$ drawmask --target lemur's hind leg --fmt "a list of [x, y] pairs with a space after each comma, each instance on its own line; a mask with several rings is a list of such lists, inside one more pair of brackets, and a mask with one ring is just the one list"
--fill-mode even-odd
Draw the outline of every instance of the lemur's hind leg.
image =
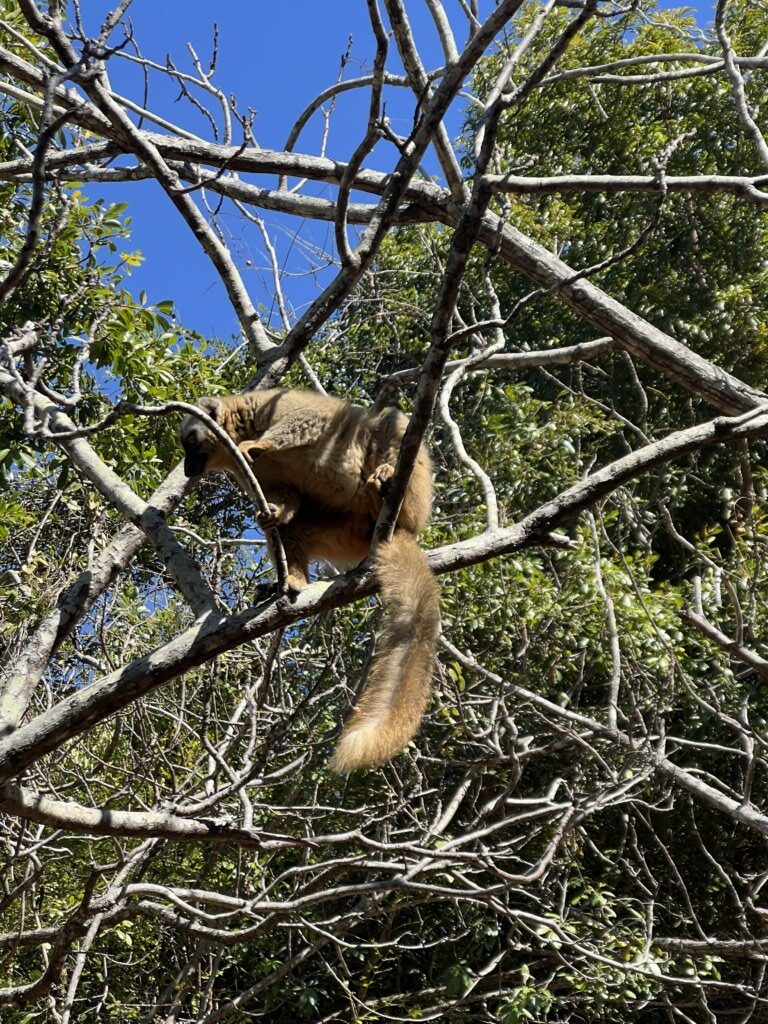
[[[256, 519], [264, 533], [270, 560], [274, 566], [277, 562], [277, 552], [275, 546], [275, 528], [282, 541], [282, 531], [297, 515], [301, 502], [301, 494], [291, 487], [271, 487], [263, 490], [268, 504], [269, 511], [265, 513], [257, 512]], [[302, 579], [306, 580], [306, 572], [296, 571], [296, 565], [293, 572], [286, 551], [289, 573], [287, 582], [290, 591], [297, 592], [307, 584]], [[260, 584], [258, 590], [264, 599], [273, 596], [277, 584], [273, 582], [269, 584]]]
[[280, 527], [279, 533], [285, 550], [289, 573], [289, 584], [299, 590], [309, 584], [308, 569], [310, 561], [319, 558], [327, 559], [333, 563], [342, 566], [355, 565], [367, 555], [371, 538], [370, 529], [364, 527], [353, 517], [346, 516], [330, 517], [326, 520], [303, 518], [299, 515], [287, 525]]

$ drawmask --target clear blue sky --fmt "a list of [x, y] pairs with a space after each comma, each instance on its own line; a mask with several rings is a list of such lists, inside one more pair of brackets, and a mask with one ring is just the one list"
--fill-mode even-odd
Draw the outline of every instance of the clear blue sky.
[[[255, 109], [254, 133], [261, 147], [282, 149], [295, 118], [316, 94], [336, 80], [349, 35], [354, 39], [345, 78], [370, 73], [374, 49], [365, 0], [293, 0], [283, 3], [248, 3], [226, 0], [216, 6], [202, 0], [134, 0], [129, 13], [143, 55], [161, 64], [169, 52], [181, 70], [192, 70], [186, 43], [191, 42], [206, 68], [211, 52], [214, 20], [219, 27], [219, 58], [215, 82], [226, 94], [235, 93], [239, 110]], [[215, 272], [162, 190], [151, 182], [84, 188], [88, 195], [128, 203], [133, 220], [132, 246], [141, 249], [147, 261], [133, 273], [127, 283], [133, 292], [145, 290], [150, 301], [174, 298], [181, 322], [208, 335], [228, 337], [236, 331], [236, 320]], [[234, 212], [222, 221], [244, 279], [255, 300], [271, 306], [273, 291], [258, 231]], [[365, 129], [369, 95], [361, 89], [340, 96], [331, 126], [326, 154], [340, 160], [348, 159]], [[184, 100], [177, 102], [178, 90], [157, 74], [152, 75], [148, 106], [180, 125], [211, 139], [211, 126]], [[309, 268], [308, 254], [291, 240], [300, 223], [296, 219], [265, 212], [263, 216], [282, 259], [288, 254], [288, 271], [304, 275]], [[437, 67], [443, 62], [434, 27], [423, 0], [408, 5], [413, 27], [427, 67]], [[108, 66], [114, 89], [141, 102], [144, 87], [141, 72], [123, 60], [113, 59]], [[406, 90], [390, 89], [386, 109], [395, 130], [407, 135], [414, 105]], [[315, 297], [319, 280], [327, 280], [327, 273], [285, 279], [286, 297], [298, 307]], [[316, 114], [296, 146], [298, 152], [319, 153], [322, 117]], [[367, 163], [383, 171], [393, 166], [393, 146], [383, 143]], [[107, 4], [84, 4], [90, 17], [88, 31], [95, 31]], [[309, 232], [305, 224], [301, 233], [322, 243], [330, 227], [322, 225]], [[387, 69], [402, 72], [393, 43]], [[275, 185], [275, 180], [259, 178], [259, 185]], [[458, 131], [459, 113], [455, 112], [453, 128]], [[438, 173], [434, 161], [428, 170]]]
[[[365, 0], [288, 0], [282, 3], [190, 0], [134, 0], [129, 13], [143, 55], [162, 64], [168, 52], [183, 71], [192, 69], [186, 43], [191, 41], [205, 67], [210, 57], [214, 20], [219, 27], [219, 59], [215, 82], [226, 94], [235, 93], [239, 110], [255, 109], [254, 132], [261, 147], [282, 149], [292, 123], [311, 98], [337, 78], [340, 58], [351, 34], [354, 40], [345, 79], [370, 72], [374, 49]], [[133, 221], [132, 246], [142, 250], [147, 261], [127, 281], [132, 291], [146, 290], [149, 300], [174, 299], [181, 322], [211, 336], [229, 337], [237, 331], [234, 315], [213, 269], [160, 187], [148, 182], [84, 188], [93, 197], [101, 195], [113, 202], [128, 202]], [[316, 278], [306, 275], [309, 254], [292, 242], [292, 233], [301, 226], [295, 219], [265, 212], [263, 216], [289, 271], [302, 275], [285, 279], [286, 298], [299, 308], [315, 296], [319, 281], [327, 280], [328, 271]], [[233, 252], [254, 300], [271, 306], [273, 291], [257, 229], [233, 215], [223, 221]], [[355, 90], [340, 96], [331, 126], [327, 155], [345, 161], [356, 146], [365, 127], [368, 92]], [[148, 106], [175, 122], [209, 139], [211, 128], [186, 100], [176, 101], [178, 92], [161, 74], [152, 75]], [[407, 9], [425, 65], [430, 68], [443, 64], [442, 52], [424, 0], [408, 0]], [[144, 85], [142, 73], [125, 61], [113, 58], [109, 67], [114, 88], [138, 102], [142, 101]], [[407, 135], [413, 114], [413, 101], [407, 90], [391, 89], [387, 93], [387, 112], [395, 131]], [[322, 118], [315, 114], [296, 147], [298, 151], [318, 153]], [[391, 168], [394, 158], [393, 146], [383, 142], [365, 163], [381, 171]], [[110, 5], [90, 2], [82, 5], [90, 21], [87, 26], [91, 32]], [[389, 50], [388, 70], [401, 72], [394, 43]], [[302, 234], [322, 242], [329, 227], [313, 227], [314, 235], [302, 228]], [[459, 105], [449, 120], [449, 131], [455, 135], [461, 122]], [[457, 0], [444, 0], [449, 13], [458, 10]], [[493, 7], [492, 0], [481, 0], [481, 14]], [[433, 159], [425, 163], [429, 173], [439, 174]], [[710, 18], [709, 4], [701, 6], [703, 19]], [[465, 19], [455, 21], [464, 34]], [[262, 177], [259, 184], [272, 184]]]

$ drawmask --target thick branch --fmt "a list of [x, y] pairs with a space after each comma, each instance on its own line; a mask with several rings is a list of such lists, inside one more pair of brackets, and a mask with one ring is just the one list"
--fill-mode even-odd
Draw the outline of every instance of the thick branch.
[[231, 843], [238, 846], [267, 850], [299, 845], [311, 845], [305, 841], [252, 829], [237, 828], [223, 821], [181, 817], [171, 811], [154, 811], [144, 812], [115, 810], [108, 808], [87, 807], [74, 802], [56, 800], [17, 786], [7, 785], [0, 790], [0, 808], [21, 818], [55, 828], [89, 835], [128, 838], [159, 838], [181, 842], [196, 842]]
[[768, 193], [760, 190], [768, 183], [766, 176], [712, 175], [664, 176], [663, 183], [659, 176], [595, 174], [531, 177], [512, 174], [488, 176], [489, 185], [495, 192], [517, 194], [621, 193], [658, 193], [662, 191], [687, 194], [735, 194], [759, 205], [768, 205]]

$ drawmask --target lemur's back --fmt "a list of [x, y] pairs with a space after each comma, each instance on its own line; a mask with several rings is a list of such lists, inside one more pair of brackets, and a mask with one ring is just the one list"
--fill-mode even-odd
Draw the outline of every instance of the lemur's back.
[[[227, 422], [221, 423], [238, 443], [256, 439], [278, 423], [282, 428], [282, 436], [293, 441], [280, 450], [261, 453], [253, 468], [263, 486], [293, 486], [317, 504], [369, 519], [377, 518], [382, 496], [372, 493], [367, 483], [372, 473], [384, 463], [394, 465], [408, 419], [395, 408], [374, 411], [357, 407], [346, 401], [308, 392], [275, 389], [230, 397], [223, 400]], [[428, 520], [432, 496], [432, 470], [429, 455], [422, 444], [410, 482], [398, 525], [416, 534]]]

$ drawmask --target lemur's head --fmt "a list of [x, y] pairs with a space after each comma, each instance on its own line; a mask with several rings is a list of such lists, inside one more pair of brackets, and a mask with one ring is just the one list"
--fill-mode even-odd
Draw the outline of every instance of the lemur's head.
[[[212, 463], [219, 461], [214, 457], [222, 448], [218, 440], [204, 423], [197, 417], [191, 414], [183, 419], [180, 430], [180, 440], [185, 452], [184, 469], [186, 477], [198, 477], [209, 471], [220, 467]], [[215, 421], [220, 423], [220, 400], [214, 397], [205, 397], [197, 400], [195, 404]]]

